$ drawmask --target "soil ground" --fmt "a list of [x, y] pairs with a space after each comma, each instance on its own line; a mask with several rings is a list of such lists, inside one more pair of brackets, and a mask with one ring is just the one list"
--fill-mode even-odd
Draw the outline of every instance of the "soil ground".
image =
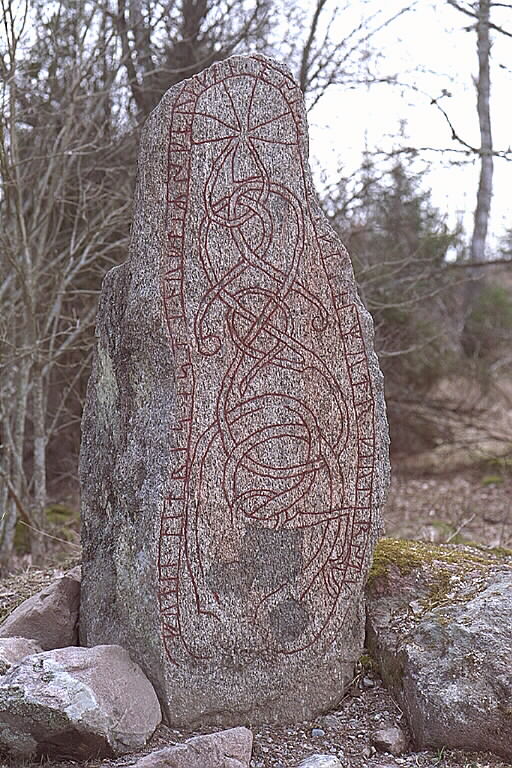
[[393, 476], [384, 516], [384, 534], [391, 537], [417, 539], [438, 543], [476, 543], [484, 546], [512, 548], [512, 459], [443, 475], [414, 476], [396, 471]]
[[[344, 768], [504, 768], [511, 765], [491, 754], [472, 754], [454, 751], [422, 752], [409, 751], [398, 757], [376, 752], [371, 739], [372, 731], [384, 725], [398, 725], [408, 732], [403, 715], [375, 672], [361, 668], [348, 692], [335, 711], [312, 722], [278, 726], [253, 727], [254, 745], [251, 768], [295, 768], [302, 759], [313, 754], [336, 754]], [[410, 475], [395, 470], [385, 514], [385, 536], [414, 538], [441, 543], [472, 543], [494, 547], [512, 547], [512, 468], [506, 463], [470, 469], [447, 475]], [[45, 571], [26, 568], [24, 572], [0, 582], [0, 617], [12, 610], [15, 605], [59, 575], [59, 568], [49, 568]], [[193, 734], [160, 726], [144, 753], [164, 746], [181, 742]], [[5, 761], [0, 756], [0, 768], [33, 768], [37, 765], [44, 765], [48, 768], [77, 768], [78, 763], [70, 760], [37, 762]], [[99, 760], [87, 762], [87, 768], [126, 768], [137, 765], [134, 755], [114, 760]], [[76, 564], [75, 553], [68, 564]]]

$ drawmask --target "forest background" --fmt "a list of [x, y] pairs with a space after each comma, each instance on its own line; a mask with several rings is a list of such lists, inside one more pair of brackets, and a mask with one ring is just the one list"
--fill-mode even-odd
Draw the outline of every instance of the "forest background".
[[[386, 51], [398, 22], [419, 3], [395, 3], [386, 10], [372, 0], [345, 4], [328, 0], [113, 0], [0, 0], [0, 381], [0, 572], [6, 572], [19, 555], [41, 563], [52, 543], [76, 532], [80, 419], [91, 362], [97, 299], [104, 272], [127, 258], [138, 139], [143, 121], [169, 87], [232, 54], [258, 51], [286, 61], [298, 79], [311, 115], [329, 116], [345, 93], [386, 88], [392, 105], [398, 89], [420, 90], [413, 79], [403, 84], [400, 72], [391, 72]], [[449, 89], [436, 89], [437, 46], [421, 77], [432, 75], [433, 93], [421, 92], [447, 129], [447, 146], [415, 146], [403, 119], [394, 140], [366, 146], [357, 169], [345, 174], [342, 167], [317, 177], [322, 207], [351, 253], [360, 292], [375, 321], [376, 344], [385, 378], [394, 462], [416, 459], [420, 468], [437, 451], [442, 462], [450, 456], [499, 461], [509, 467], [512, 448], [512, 229], [488, 241], [495, 164], [512, 162], [511, 147], [493, 145], [492, 72], [510, 65], [493, 57], [494, 40], [512, 41], [512, 1], [422, 0], [422, 7], [460, 18], [460, 34], [473, 40], [475, 133], [467, 132], [452, 111]], [[478, 181], [467, 196], [470, 212], [434, 206], [427, 173], [434, 157], [457, 173], [464, 166], [474, 167]], [[343, 133], [333, 116], [343, 156]]]

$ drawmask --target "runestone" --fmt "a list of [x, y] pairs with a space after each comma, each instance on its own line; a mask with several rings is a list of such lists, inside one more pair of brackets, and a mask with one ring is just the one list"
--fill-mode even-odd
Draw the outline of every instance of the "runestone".
[[359, 300], [348, 254], [319, 209], [308, 164], [307, 127], [302, 94], [286, 68], [272, 60], [258, 55], [231, 58], [170, 89], [148, 119], [142, 134], [129, 261], [106, 275], [98, 314], [96, 354], [85, 406], [81, 457], [83, 562], [82, 643], [118, 643], [126, 647], [154, 683], [170, 725], [302, 720], [328, 710], [340, 700], [362, 648], [364, 626], [363, 587], [380, 525], [380, 512], [389, 480], [388, 437], [381, 375], [373, 348], [372, 321]]

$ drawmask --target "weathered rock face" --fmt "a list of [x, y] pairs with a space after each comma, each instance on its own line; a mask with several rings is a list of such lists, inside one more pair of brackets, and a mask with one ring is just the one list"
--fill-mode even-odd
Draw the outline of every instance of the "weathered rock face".
[[117, 646], [99, 646], [91, 649], [73, 647], [44, 652], [27, 657], [0, 679], [0, 747], [15, 755], [24, 756], [49, 755], [81, 759], [120, 755], [143, 747], [160, 722], [161, 714], [155, 691], [140, 669], [130, 658], [125, 650]]
[[512, 558], [505, 564], [494, 554], [452, 547], [437, 547], [403, 541], [398, 565], [387, 564], [371, 582], [368, 595], [368, 647], [379, 665], [384, 682], [397, 698], [407, 718], [415, 745], [418, 749], [443, 747], [473, 751], [491, 751], [512, 760], [512, 732], [510, 728], [512, 697], [512, 674], [510, 663], [512, 652]]
[[106, 275], [97, 325], [98, 347], [84, 415], [81, 459], [84, 571], [81, 623], [82, 643], [118, 642], [126, 646], [157, 687], [169, 722], [176, 725], [208, 720], [228, 725], [247, 719], [303, 719], [329, 709], [339, 700], [360, 651], [363, 637], [362, 585], [379, 527], [379, 510], [388, 484], [387, 433], [380, 371], [372, 347], [372, 323], [358, 299], [349, 257], [319, 211], [307, 163], [307, 128], [301, 93], [285, 68], [260, 56], [232, 58], [169, 90], [148, 120], [142, 138], [129, 263]]
[[0, 627], [0, 637], [22, 637], [36, 641], [45, 651], [78, 644], [78, 620], [79, 614], [81, 570], [79, 566], [70, 571], [47, 587], [23, 602], [7, 617]]
[[43, 649], [33, 640], [22, 637], [7, 637], [5, 638], [0, 638], [0, 675], [4, 675], [14, 665], [25, 657], [32, 654], [40, 653]]
[[249, 768], [252, 751], [253, 736], [251, 731], [244, 727], [238, 727], [216, 733], [194, 737], [182, 744], [156, 751], [139, 760], [134, 768]]

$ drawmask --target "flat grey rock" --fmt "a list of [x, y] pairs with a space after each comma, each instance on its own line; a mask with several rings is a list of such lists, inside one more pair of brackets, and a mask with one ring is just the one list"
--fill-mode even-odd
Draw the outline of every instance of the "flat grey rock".
[[47, 755], [85, 760], [102, 756], [112, 757], [142, 748], [153, 733], [161, 719], [161, 711], [155, 691], [139, 667], [130, 658], [127, 652], [119, 646], [99, 646], [91, 649], [70, 647], [39, 653], [25, 658], [0, 679], [0, 745], [8, 754], [23, 757], [30, 757]]
[[228, 59], [171, 89], [148, 119], [142, 135], [129, 262], [109, 273], [104, 282], [97, 324], [97, 349], [84, 412], [81, 463], [84, 574], [81, 625], [82, 644], [122, 643], [154, 682], [170, 725], [304, 720], [332, 709], [351, 680], [363, 640], [362, 590], [380, 523], [379, 510], [388, 487], [388, 440], [381, 375], [373, 349], [372, 322], [357, 295], [350, 258], [318, 208], [307, 160], [307, 126], [301, 92], [285, 67], [258, 55]]
[[[427, 545], [425, 565], [403, 573], [392, 565], [371, 584], [368, 599], [368, 648], [379, 665], [384, 682], [396, 697], [408, 721], [415, 749], [460, 749], [478, 752], [489, 751], [512, 760], [512, 732], [510, 728], [510, 715], [512, 704], [512, 673], [510, 665], [512, 654], [512, 566], [498, 563], [492, 552], [488, 563], [484, 552], [467, 553], [454, 547], [434, 548], [429, 556]], [[419, 602], [423, 611], [410, 611], [411, 602]], [[386, 748], [381, 737], [381, 750]]]
[[315, 754], [300, 762], [297, 768], [343, 768], [343, 765], [337, 757], [333, 755], [323, 754]]
[[136, 763], [135, 768], [249, 768], [252, 751], [253, 736], [251, 731], [243, 726], [192, 738], [182, 744], [158, 750], [142, 758]]

